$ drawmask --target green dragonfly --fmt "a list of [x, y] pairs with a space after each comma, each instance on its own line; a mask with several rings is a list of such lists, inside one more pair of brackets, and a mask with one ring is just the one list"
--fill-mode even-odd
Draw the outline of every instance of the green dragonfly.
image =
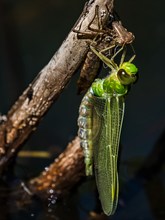
[[126, 50], [122, 48], [123, 52], [119, 66], [114, 61], [114, 59], [110, 59], [100, 52], [97, 51], [94, 47], [90, 46], [90, 49], [111, 69], [111, 73], [104, 79], [96, 79], [84, 97], [80, 105], [78, 122], [79, 128], [78, 134], [80, 138], [84, 153], [85, 158], [86, 174], [88, 176], [93, 174], [93, 166], [95, 174], [96, 183], [103, 211], [107, 215], [113, 215], [117, 207], [118, 199], [119, 187], [117, 165], [118, 155], [120, 136], [124, 113], [125, 103], [125, 97], [131, 85], [136, 82], [138, 69], [132, 62], [135, 56], [132, 57], [128, 62], [124, 62]]

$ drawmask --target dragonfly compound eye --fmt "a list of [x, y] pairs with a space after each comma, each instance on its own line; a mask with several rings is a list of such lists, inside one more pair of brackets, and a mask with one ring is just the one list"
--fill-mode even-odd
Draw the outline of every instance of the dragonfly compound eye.
[[137, 80], [137, 78], [136, 74], [131, 74], [133, 75], [128, 74], [124, 69], [119, 69], [117, 73], [117, 76], [119, 80], [121, 83], [121, 84], [125, 85], [129, 85], [133, 83]]

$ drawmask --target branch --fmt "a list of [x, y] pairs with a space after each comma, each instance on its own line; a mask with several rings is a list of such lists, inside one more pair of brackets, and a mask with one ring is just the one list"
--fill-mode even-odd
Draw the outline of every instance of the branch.
[[12, 199], [18, 207], [22, 207], [30, 203], [32, 199], [36, 196], [42, 200], [47, 201], [50, 195], [56, 196], [58, 199], [65, 196], [73, 186], [75, 186], [85, 174], [84, 170], [84, 156], [82, 148], [80, 146], [80, 141], [77, 136], [72, 142], [68, 144], [68, 145], [64, 152], [60, 154], [58, 158], [37, 177], [33, 179], [26, 183], [22, 182], [14, 189], [14, 193]]
[[[7, 120], [2, 123], [0, 127], [0, 171], [2, 172], [6, 166], [10, 161], [11, 158], [14, 157], [19, 150], [21, 145], [25, 142], [31, 133], [36, 129], [38, 124], [42, 118], [49, 109], [53, 103], [59, 96], [82, 61], [88, 50], [88, 43], [84, 40], [80, 40], [77, 38], [77, 34], [71, 31], [66, 39], [47, 65], [45, 66], [34, 80], [23, 93], [18, 100], [7, 114]], [[108, 15], [107, 8], [108, 7], [111, 13], [113, 6], [113, 0], [90, 0], [86, 5], [85, 9], [76, 23], [74, 28], [79, 29], [81, 25], [81, 30], [84, 31], [88, 29], [88, 25], [94, 16], [95, 10], [96, 5], [99, 5], [99, 8], [102, 13], [102, 18], [103, 24], [108, 19]]]
[[42, 197], [47, 197], [48, 193], [50, 189], [60, 196], [64, 195], [79, 181], [81, 177], [85, 175], [84, 170], [84, 157], [82, 149], [80, 146], [80, 141], [78, 137], [77, 137], [70, 143], [69, 143], [65, 151], [59, 155], [59, 157], [48, 167], [37, 177], [29, 181], [28, 186], [32, 194], [40, 195]]

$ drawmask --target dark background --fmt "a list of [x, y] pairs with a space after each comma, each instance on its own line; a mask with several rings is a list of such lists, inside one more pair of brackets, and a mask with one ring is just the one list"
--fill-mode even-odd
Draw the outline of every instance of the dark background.
[[[148, 197], [143, 186], [131, 182], [136, 170], [139, 170], [154, 148], [155, 143], [163, 132], [165, 125], [165, 89], [164, 52], [165, 48], [164, 44], [165, 36], [165, 2], [160, 0], [155, 1], [151, 0], [141, 0], [137, 1], [127, 0], [123, 1], [115, 0], [115, 7], [124, 25], [127, 29], [135, 34], [136, 38], [134, 43], [134, 47], [137, 55], [135, 62], [139, 69], [139, 80], [137, 84], [133, 86], [131, 91], [126, 100], [126, 108], [121, 141], [123, 149], [121, 154], [120, 177], [121, 184], [126, 185], [126, 201], [127, 206], [117, 212], [113, 219], [117, 220], [141, 219], [150, 220], [165, 219], [164, 210], [163, 212], [162, 201], [158, 199], [158, 207], [162, 207], [155, 215], [155, 208], [151, 206], [152, 201], [156, 201], [153, 194], [152, 198]], [[45, 66], [63, 41], [79, 16], [83, 8], [85, 1], [75, 0], [14, 0], [0, 1], [0, 104], [0, 112], [5, 115], [13, 103], [41, 69]], [[25, 144], [25, 149], [39, 150], [39, 149], [60, 152], [66, 145], [77, 133], [77, 126], [78, 108], [82, 97], [76, 95], [76, 81], [78, 77], [78, 72], [60, 97], [42, 121], [38, 129]], [[24, 168], [17, 168], [16, 172], [18, 176], [28, 177], [24, 173], [24, 169], [30, 171], [30, 166], [35, 165], [36, 169], [35, 174], [43, 169], [51, 161], [36, 159], [20, 159], [19, 163], [25, 166]], [[160, 173], [155, 176], [159, 179], [162, 185], [161, 192], [158, 183], [152, 191], [158, 190], [157, 194], [164, 195], [162, 191], [164, 189], [163, 166]], [[132, 191], [127, 187], [127, 183], [132, 186]], [[69, 219], [75, 219], [72, 215]], [[121, 199], [121, 208], [123, 199]]]

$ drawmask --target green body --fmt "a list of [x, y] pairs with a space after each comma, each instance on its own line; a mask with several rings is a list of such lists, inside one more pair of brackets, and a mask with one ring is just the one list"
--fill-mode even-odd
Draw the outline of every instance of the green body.
[[84, 97], [80, 106], [79, 113], [80, 114], [78, 120], [79, 130], [78, 134], [81, 140], [81, 145], [84, 150], [86, 170], [86, 175], [92, 175], [94, 170], [99, 196], [103, 210], [106, 215], [113, 215], [117, 207], [119, 188], [117, 165], [120, 136], [124, 113], [124, 98], [128, 91], [128, 86], [129, 86], [136, 81], [137, 75], [136, 77], [137, 70], [136, 66], [130, 62], [122, 63], [119, 67], [112, 61], [103, 55], [98, 53], [94, 48], [91, 48], [100, 58], [104, 62], [112, 69], [112, 73], [104, 79], [96, 79], [87, 93]]
[[118, 151], [121, 129], [123, 119], [124, 111], [124, 96], [114, 96], [108, 95], [104, 97], [98, 97], [92, 94], [92, 91], [89, 91], [84, 98], [82, 102], [80, 107], [79, 126], [79, 136], [81, 139], [81, 144], [84, 150], [85, 157], [86, 171], [86, 175], [92, 175], [93, 171], [93, 164], [94, 166], [96, 182], [102, 206], [104, 213], [108, 215], [113, 214], [117, 206], [119, 186], [118, 180], [117, 165]]

